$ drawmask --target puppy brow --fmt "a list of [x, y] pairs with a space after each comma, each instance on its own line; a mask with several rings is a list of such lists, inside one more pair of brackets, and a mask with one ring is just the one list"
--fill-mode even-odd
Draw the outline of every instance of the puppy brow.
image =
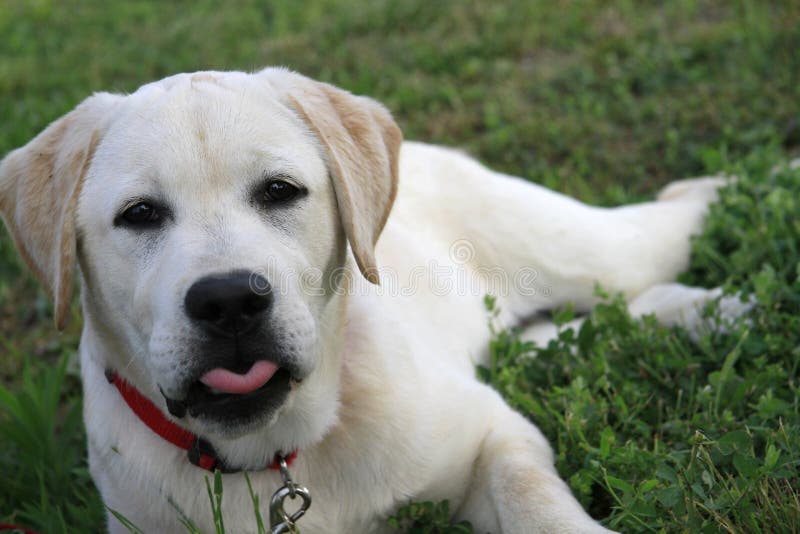
[[261, 179], [286, 178], [290, 178], [296, 175], [299, 172], [291, 166], [287, 165], [284, 165], [279, 167], [271, 169], [264, 170], [261, 174]]

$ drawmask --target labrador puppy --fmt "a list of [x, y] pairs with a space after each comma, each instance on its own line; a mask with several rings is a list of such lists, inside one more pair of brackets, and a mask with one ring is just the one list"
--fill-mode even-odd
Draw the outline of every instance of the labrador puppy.
[[[208, 72], [171, 76], [126, 95], [97, 93], [55, 122], [25, 146], [8, 154], [0, 165], [0, 212], [22, 257], [53, 298], [57, 326], [67, 321], [76, 264], [84, 319], [80, 350], [90, 470], [105, 503], [147, 532], [181, 532], [179, 511], [203, 529], [214, 525], [204, 480], [215, 468], [224, 472], [223, 520], [229, 532], [256, 531], [245, 472], [263, 503], [283, 484], [280, 465], [284, 460], [291, 478], [309, 489], [314, 503], [296, 523], [304, 534], [390, 532], [386, 518], [409, 501], [448, 499], [455, 519], [467, 519], [480, 533], [606, 532], [584, 511], [555, 470], [550, 445], [536, 427], [475, 376], [475, 365], [485, 361], [490, 334], [483, 296], [494, 294], [504, 325], [531, 324], [530, 337], [542, 341], [556, 333], [553, 324], [534, 321], [538, 313], [572, 303], [578, 311], [588, 311], [596, 301], [594, 284], [626, 294], [637, 313], [660, 313], [675, 297], [687, 308], [716, 294], [669, 284], [688, 264], [690, 235], [697, 232], [722, 180], [705, 178], [672, 184], [653, 202], [611, 209], [592, 207], [523, 180], [496, 173], [454, 150], [403, 141], [400, 129], [382, 105], [279, 67], [254, 73]], [[108, 516], [109, 532], [126, 531], [113, 515]], [[684, 316], [667, 306], [667, 323]]]

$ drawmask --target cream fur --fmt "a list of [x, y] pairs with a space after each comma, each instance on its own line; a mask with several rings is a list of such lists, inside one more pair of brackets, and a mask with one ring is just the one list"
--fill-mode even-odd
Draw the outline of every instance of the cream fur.
[[[292, 476], [311, 490], [314, 505], [300, 523], [303, 534], [389, 531], [385, 518], [409, 500], [449, 500], [456, 517], [470, 520], [480, 533], [604, 532], [584, 511], [554, 469], [550, 446], [534, 425], [508, 407], [496, 392], [476, 380], [474, 366], [483, 360], [490, 335], [482, 296], [496, 289], [503, 322], [512, 326], [570, 301], [582, 312], [594, 305], [594, 282], [630, 297], [634, 313], [663, 312], [666, 321], [676, 321], [716, 293], [666, 285], [688, 265], [689, 236], [697, 231], [721, 179], [686, 180], [667, 189], [659, 201], [611, 209], [592, 207], [520, 179], [493, 172], [455, 150], [402, 141], [399, 130], [381, 105], [278, 68], [253, 74], [215, 72], [178, 75], [150, 84], [127, 96], [97, 95], [2, 161], [0, 168], [0, 210], [23, 256], [55, 297], [61, 319], [75, 250], [81, 273], [84, 329], [80, 348], [91, 473], [106, 503], [149, 532], [180, 532], [170, 500], [199, 525], [211, 524], [203, 471], [186, 462], [185, 453], [156, 437], [134, 416], [102, 374], [113, 367], [167, 412], [158, 388], [173, 392], [191, 360], [192, 330], [180, 306], [189, 284], [207, 273], [246, 268], [282, 282], [272, 319], [308, 376], [273, 418], [256, 427], [232, 431], [185, 419], [177, 422], [209, 439], [231, 464], [259, 466], [279, 450], [301, 449]], [[247, 190], [267, 173], [282, 173], [301, 181], [311, 192], [295, 210], [263, 214], [247, 202]], [[167, 228], [149, 237], [116, 228], [112, 221], [125, 202], [149, 194], [170, 203], [173, 218]], [[254, 532], [251, 505], [242, 474], [225, 475], [224, 521], [230, 532]], [[281, 483], [275, 471], [250, 474], [263, 503]], [[529, 333], [541, 342], [554, 334], [554, 326], [537, 322]], [[669, 308], [667, 295], [685, 295], [679, 311]], [[507, 280], [498, 291], [486, 275]], [[109, 531], [124, 531], [109, 515]]]

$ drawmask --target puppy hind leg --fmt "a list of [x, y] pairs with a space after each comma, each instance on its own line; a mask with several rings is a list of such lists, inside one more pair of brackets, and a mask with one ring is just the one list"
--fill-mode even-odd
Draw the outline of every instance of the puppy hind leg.
[[[756, 303], [753, 299], [742, 300], [740, 294], [724, 296], [721, 288], [708, 289], [687, 286], [678, 283], [655, 285], [639, 295], [627, 305], [632, 316], [640, 316], [653, 314], [660, 323], [669, 326], [680, 326], [686, 329], [692, 339], [697, 341], [702, 334], [712, 328], [725, 329], [727, 324], [750, 311]], [[705, 317], [703, 310], [706, 304], [718, 298], [717, 307], [721, 324], [716, 324], [712, 319]]]
[[[655, 284], [670, 282], [689, 265], [690, 236], [699, 232], [709, 203], [715, 199], [717, 189], [726, 183], [724, 179], [710, 178], [677, 182], [665, 189], [660, 200], [615, 208], [592, 207], [566, 196], [520, 179], [492, 172], [472, 162], [472, 168], [459, 174], [461, 185], [473, 194], [447, 206], [458, 206], [458, 211], [450, 214], [449, 221], [458, 220], [460, 224], [451, 224], [452, 239], [467, 238], [475, 248], [471, 263], [478, 270], [499, 270], [505, 273], [509, 282], [506, 296], [500, 302], [502, 308], [516, 318], [529, 317], [538, 311], [556, 308], [572, 302], [577, 311], [588, 311], [597, 301], [594, 292], [595, 283], [599, 283], [610, 292], [623, 292], [629, 299]], [[491, 224], [486, 224], [486, 219], [474, 214], [491, 213]]]
[[[635, 318], [653, 314], [658, 322], [666, 326], [679, 326], [685, 328], [692, 339], [697, 341], [702, 334], [712, 328], [724, 329], [726, 324], [747, 313], [756, 303], [752, 300], [742, 301], [740, 295], [723, 296], [721, 288], [708, 289], [687, 286], [677, 283], [655, 285], [644, 291], [628, 303], [628, 312]], [[532, 323], [519, 333], [521, 341], [534, 341], [538, 347], [545, 347], [551, 340], [556, 338], [560, 330], [571, 328], [577, 331], [587, 318], [579, 317], [558, 328], [552, 320], [542, 319]], [[717, 324], [711, 319], [704, 316], [703, 310], [706, 304], [718, 298], [719, 318], [722, 324]]]
[[679, 180], [671, 182], [660, 191], [657, 196], [657, 201], [662, 202], [681, 200], [685, 200], [705, 203], [709, 204], [717, 200], [718, 196], [718, 190], [728, 184], [733, 178], [716, 176], [714, 177], [705, 177]]

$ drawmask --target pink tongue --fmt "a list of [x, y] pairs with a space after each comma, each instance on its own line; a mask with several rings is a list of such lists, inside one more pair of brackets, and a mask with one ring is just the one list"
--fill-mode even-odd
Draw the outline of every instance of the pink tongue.
[[207, 386], [221, 391], [226, 393], [241, 394], [252, 392], [267, 383], [278, 369], [278, 367], [275, 363], [263, 360], [259, 360], [253, 364], [251, 368], [244, 374], [238, 374], [226, 369], [216, 368], [204, 374], [199, 380]]

